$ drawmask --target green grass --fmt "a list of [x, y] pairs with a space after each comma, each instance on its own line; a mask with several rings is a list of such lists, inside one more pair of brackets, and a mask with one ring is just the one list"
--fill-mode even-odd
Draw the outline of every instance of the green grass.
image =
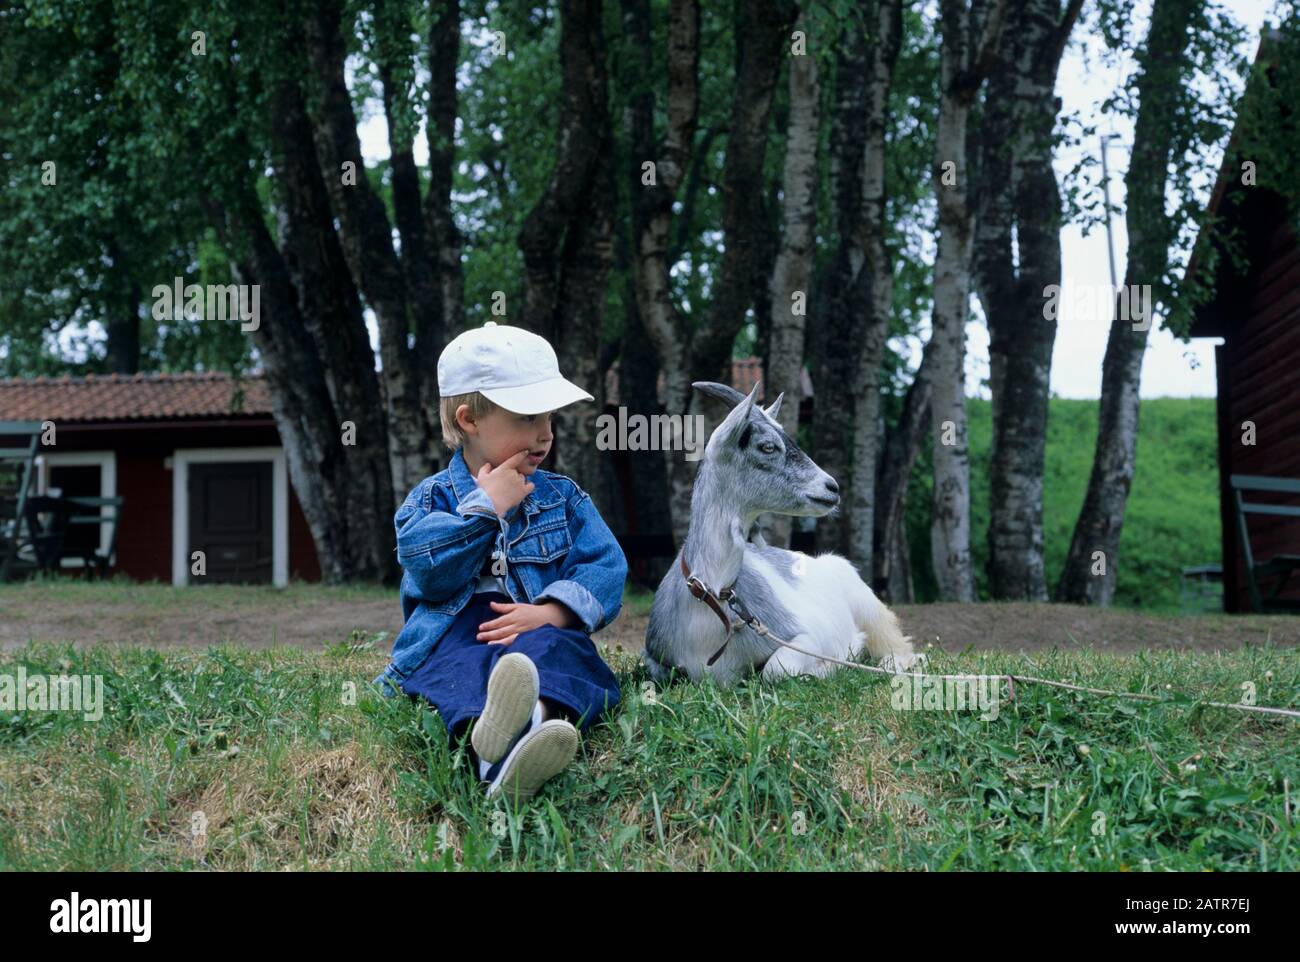
[[[1221, 561], [1215, 401], [1211, 398], [1161, 398], [1142, 400], [1136, 466], [1121, 538], [1115, 605], [1169, 612], [1178, 610], [1182, 568]], [[1095, 451], [1098, 406], [1096, 400], [1051, 399], [1044, 476], [1044, 551], [1049, 593], [1059, 579], [1086, 490]], [[968, 399], [971, 482], [971, 549], [978, 596], [988, 599], [989, 466], [991, 453], [991, 405], [987, 401]], [[924, 451], [913, 478], [908, 507], [909, 542], [919, 601], [935, 601], [937, 594], [930, 566], [929, 534], [931, 485], [929, 453]]]
[[[90, 673], [104, 677], [106, 712], [97, 723], [72, 713], [0, 712], [0, 870], [341, 869], [891, 869], [1300, 870], [1300, 752], [1296, 723], [1198, 706], [1194, 699], [1240, 700], [1242, 683], [1253, 682], [1258, 703], [1300, 708], [1300, 649], [1249, 648], [1223, 655], [1054, 653], [1036, 657], [933, 653], [933, 671], [1029, 673], [1124, 690], [1165, 693], [1161, 703], [1120, 702], [1027, 686], [988, 723], [974, 712], [894, 711], [888, 681], [859, 672], [734, 689], [679, 685], [655, 693], [633, 655], [607, 651], [625, 696], [612, 721], [591, 730], [575, 763], [519, 814], [487, 799], [434, 712], [406, 701], [371, 696], [365, 684], [386, 661], [387, 648], [360, 634], [318, 651], [217, 648], [191, 653], [43, 645], [5, 653], [0, 672]], [[191, 843], [193, 825], [207, 819], [202, 851]], [[1284, 784], [1290, 787], [1292, 821], [1284, 812]]]

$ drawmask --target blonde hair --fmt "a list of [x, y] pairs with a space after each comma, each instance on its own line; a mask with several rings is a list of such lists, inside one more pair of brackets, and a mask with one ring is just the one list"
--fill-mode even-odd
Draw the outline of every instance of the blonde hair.
[[441, 398], [439, 406], [443, 443], [453, 451], [459, 450], [464, 444], [466, 436], [456, 420], [456, 413], [460, 405], [469, 405], [469, 417], [475, 421], [497, 410], [498, 406], [478, 392], [462, 394]]

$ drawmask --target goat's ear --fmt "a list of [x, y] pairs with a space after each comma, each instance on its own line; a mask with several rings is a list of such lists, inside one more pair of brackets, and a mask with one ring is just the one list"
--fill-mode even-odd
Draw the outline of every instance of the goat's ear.
[[739, 395], [739, 392], [735, 392], [741, 401], [732, 409], [710, 436], [706, 449], [706, 456], [712, 457], [717, 455], [720, 446], [727, 446], [740, 439], [745, 431], [750, 428], [750, 420], [754, 410], [755, 400], [759, 385], [756, 383], [748, 396]]
[[774, 420], [776, 420], [784, 397], [784, 392], [781, 392], [773, 402], [765, 410], [767, 415]]
[[709, 396], [717, 398], [726, 402], [733, 407], [745, 399], [745, 395], [727, 385], [715, 382], [699, 381], [692, 384], [694, 388]]

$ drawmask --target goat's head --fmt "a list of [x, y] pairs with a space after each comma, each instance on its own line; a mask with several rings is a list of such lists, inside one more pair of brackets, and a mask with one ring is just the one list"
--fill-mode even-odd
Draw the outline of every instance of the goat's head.
[[776, 419], [783, 397], [779, 395], [766, 409], [756, 403], [757, 382], [747, 397], [726, 384], [703, 382], [693, 382], [693, 387], [705, 394], [733, 404], [733, 409], [711, 435], [704, 452], [704, 462], [742, 513], [770, 512], [787, 515], [821, 517], [838, 506], [840, 496], [837, 482], [813, 462]]

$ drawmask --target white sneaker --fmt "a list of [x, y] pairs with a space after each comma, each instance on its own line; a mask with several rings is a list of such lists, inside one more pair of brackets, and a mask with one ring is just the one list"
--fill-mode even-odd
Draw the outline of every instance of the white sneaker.
[[487, 789], [489, 799], [499, 792], [505, 792], [512, 805], [517, 806], [533, 796], [546, 781], [563, 771], [575, 758], [578, 745], [578, 731], [569, 721], [562, 719], [551, 719], [532, 729], [516, 743]]
[[532, 716], [539, 699], [539, 677], [535, 664], [524, 653], [512, 652], [504, 655], [498, 660], [489, 678], [484, 710], [474, 723], [471, 734], [471, 743], [477, 756], [488, 763], [495, 763], [505, 756], [512, 743]]

